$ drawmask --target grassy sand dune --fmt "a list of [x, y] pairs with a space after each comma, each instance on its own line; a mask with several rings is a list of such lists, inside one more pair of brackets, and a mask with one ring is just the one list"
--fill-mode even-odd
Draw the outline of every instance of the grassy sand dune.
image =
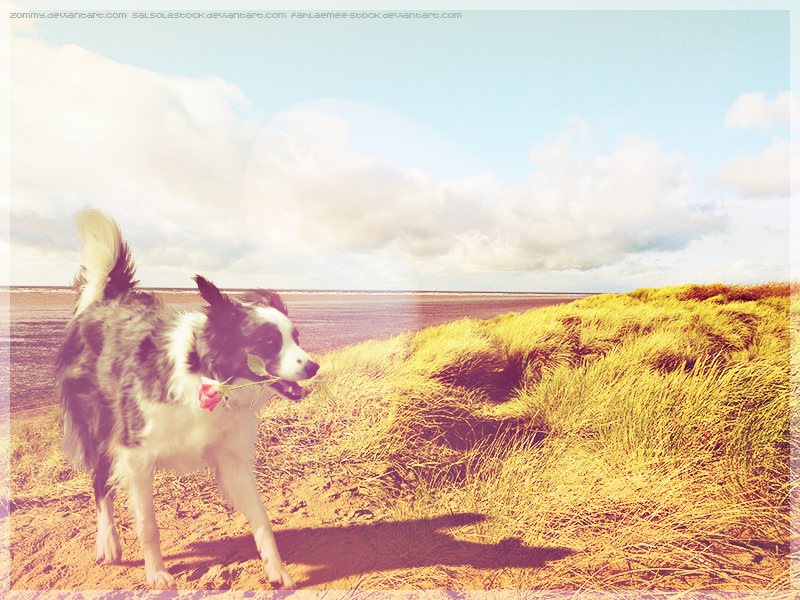
[[[370, 540], [368, 558], [354, 556], [346, 568], [358, 578], [329, 578], [328, 587], [478, 589], [788, 589], [789, 583], [790, 420], [789, 415], [790, 292], [788, 283], [756, 286], [685, 286], [597, 296], [568, 304], [482, 321], [462, 320], [385, 340], [361, 343], [322, 356], [321, 382], [310, 384], [308, 397], [298, 405], [277, 401], [265, 409], [255, 463], [262, 492], [269, 497], [278, 481], [290, 486], [307, 480], [350, 481], [353, 506], [379, 524], [406, 523], [392, 529], [392, 539]], [[51, 422], [18, 427], [12, 432], [12, 497], [19, 506], [69, 492], [80, 496], [90, 489], [88, 477], [70, 470], [58, 449], [55, 416]], [[216, 501], [205, 474], [158, 474], [159, 502], [195, 504], [205, 510]], [[307, 497], [302, 506], [313, 513], [329, 496]], [[481, 562], [469, 557], [476, 553], [492, 557]]]
[[514, 539], [527, 546], [557, 545], [577, 551], [545, 575], [522, 569], [511, 579], [516, 587], [778, 587], [787, 585], [789, 526], [789, 285], [699, 286], [641, 290], [625, 295], [607, 295], [483, 322], [459, 321], [380, 344], [356, 346], [326, 357], [322, 376], [351, 387], [326, 386], [311, 397], [319, 403], [335, 402], [347, 411], [346, 435], [330, 449], [343, 461], [359, 464], [389, 492], [407, 489], [426, 510], [442, 512], [456, 506], [490, 517], [473, 534], [495, 540]]

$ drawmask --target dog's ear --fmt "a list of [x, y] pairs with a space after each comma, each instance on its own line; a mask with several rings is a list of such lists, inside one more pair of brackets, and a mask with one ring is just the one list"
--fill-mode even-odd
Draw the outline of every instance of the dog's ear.
[[196, 275], [194, 278], [201, 296], [210, 306], [213, 310], [230, 310], [233, 306], [233, 302], [212, 283], [200, 275]]

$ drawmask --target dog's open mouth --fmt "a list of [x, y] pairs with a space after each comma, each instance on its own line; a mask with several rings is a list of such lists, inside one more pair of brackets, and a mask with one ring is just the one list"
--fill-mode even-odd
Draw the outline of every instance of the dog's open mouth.
[[303, 390], [298, 383], [284, 380], [279, 380], [269, 384], [271, 388], [286, 398], [293, 401], [299, 401], [303, 395]]

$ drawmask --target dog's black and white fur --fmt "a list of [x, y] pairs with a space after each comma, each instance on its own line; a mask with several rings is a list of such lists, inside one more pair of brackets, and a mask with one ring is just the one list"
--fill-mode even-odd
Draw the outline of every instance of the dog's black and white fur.
[[280, 298], [274, 291], [257, 290], [246, 294], [241, 302], [230, 298], [201, 276], [194, 277], [206, 305], [204, 313], [174, 311], [150, 294], [138, 290], [134, 279], [135, 267], [115, 221], [97, 210], [84, 210], [76, 216], [77, 229], [85, 247], [81, 269], [76, 280], [81, 292], [57, 362], [57, 378], [63, 411], [63, 449], [79, 467], [92, 470], [98, 520], [97, 559], [111, 564], [121, 561], [121, 548], [113, 514], [114, 489], [129, 486], [136, 529], [144, 555], [147, 582], [156, 589], [171, 589], [176, 586], [162, 559], [153, 501], [153, 476], [155, 466], [185, 471], [211, 465], [221, 493], [249, 519], [268, 581], [286, 590], [296, 587], [280, 558], [266, 511], [258, 494], [250, 461], [257, 434], [259, 408], [273, 394], [263, 393], [255, 407], [250, 405], [260, 386], [249, 386], [230, 393], [227, 407], [221, 403], [212, 411], [200, 407], [198, 387], [202, 377], [235, 384], [263, 380], [247, 368], [248, 353], [261, 357], [274, 377], [283, 378], [270, 386], [274, 392], [292, 400], [300, 399], [302, 390], [296, 382], [315, 376], [319, 366], [298, 346], [298, 335]]

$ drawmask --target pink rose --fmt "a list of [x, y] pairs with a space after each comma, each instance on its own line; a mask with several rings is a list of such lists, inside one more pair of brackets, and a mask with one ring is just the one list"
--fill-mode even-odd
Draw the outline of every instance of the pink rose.
[[197, 386], [201, 408], [205, 408], [211, 411], [215, 408], [217, 404], [221, 401], [223, 397], [220, 391], [220, 384], [218, 381], [202, 377], [201, 378], [201, 382]]

